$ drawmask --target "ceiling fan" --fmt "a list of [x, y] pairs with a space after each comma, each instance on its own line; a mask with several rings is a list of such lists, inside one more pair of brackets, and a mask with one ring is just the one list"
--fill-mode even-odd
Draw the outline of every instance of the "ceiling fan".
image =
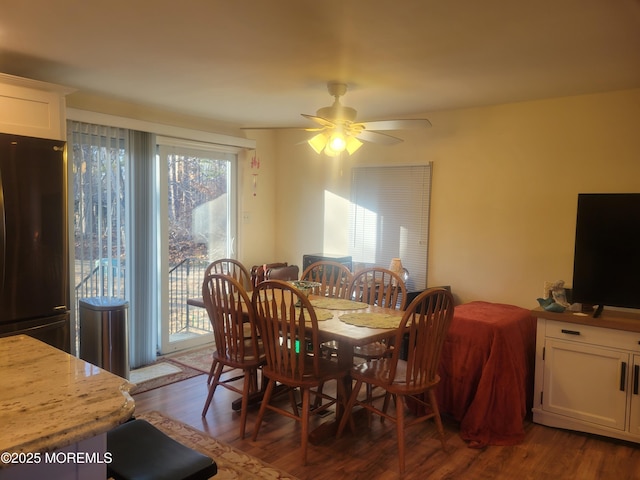
[[341, 104], [339, 99], [347, 92], [347, 84], [338, 82], [328, 82], [327, 86], [329, 94], [335, 98], [333, 105], [318, 109], [315, 115], [302, 114], [302, 116], [318, 124], [316, 127], [304, 128], [305, 131], [318, 132], [306, 142], [319, 154], [323, 152], [329, 156], [336, 156], [345, 151], [349, 154], [353, 154], [364, 142], [368, 142], [389, 145], [400, 143], [402, 139], [380, 132], [382, 131], [399, 130], [431, 127], [431, 123], [426, 119], [402, 119], [361, 122], [356, 122], [357, 110]]
[[402, 139], [380, 132], [387, 130], [399, 130], [413, 128], [425, 128], [432, 125], [427, 119], [388, 120], [367, 122], [356, 122], [357, 110], [340, 104], [340, 97], [346, 94], [347, 84], [336, 82], [329, 82], [327, 86], [329, 94], [335, 98], [334, 102], [331, 106], [320, 108], [315, 115], [301, 114], [306, 118], [317, 123], [319, 127], [305, 129], [309, 131], [319, 131], [315, 136], [307, 141], [317, 153], [323, 152], [329, 156], [335, 156], [346, 150], [350, 155], [362, 145], [362, 141], [389, 145], [402, 142]]

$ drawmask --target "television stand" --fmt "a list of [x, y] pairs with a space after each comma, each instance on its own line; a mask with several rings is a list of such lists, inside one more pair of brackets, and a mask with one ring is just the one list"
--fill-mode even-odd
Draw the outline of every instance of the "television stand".
[[597, 320], [588, 315], [570, 312], [557, 313], [538, 308], [532, 312], [537, 318], [537, 326], [533, 422], [549, 426], [585, 432], [640, 443], [640, 314], [605, 310]]

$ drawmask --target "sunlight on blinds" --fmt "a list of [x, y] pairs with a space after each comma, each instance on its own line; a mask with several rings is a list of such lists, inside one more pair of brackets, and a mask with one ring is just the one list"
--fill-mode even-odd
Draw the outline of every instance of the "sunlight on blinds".
[[430, 193], [432, 164], [427, 165], [380, 167], [357, 167], [352, 170], [351, 203], [350, 213], [349, 252], [354, 262], [380, 266], [388, 268], [392, 259], [399, 257], [410, 275], [407, 284], [409, 292], [426, 288], [429, 227]]

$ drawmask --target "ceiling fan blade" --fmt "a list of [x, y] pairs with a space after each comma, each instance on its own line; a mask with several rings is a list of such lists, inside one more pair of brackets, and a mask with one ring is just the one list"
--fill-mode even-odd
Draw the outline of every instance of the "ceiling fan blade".
[[251, 126], [249, 127], [241, 127], [241, 130], [296, 130], [310, 132], [317, 132], [322, 131], [326, 129], [326, 127], [294, 127], [290, 126], [286, 127], [270, 126]]
[[301, 114], [302, 116], [319, 124], [323, 126], [324, 127], [334, 128], [336, 124], [322, 117], [311, 115], [305, 114]]
[[295, 127], [291, 126], [287, 127], [287, 126], [282, 127], [272, 126], [250, 126], [248, 127], [240, 127], [241, 130], [303, 130], [308, 131], [309, 129], [302, 127]]
[[399, 130], [423, 128], [427, 128], [432, 126], [428, 119], [396, 119], [394, 120], [388, 120], [365, 122], [359, 122], [367, 130], [373, 130], [377, 131], [382, 130]]
[[391, 145], [403, 142], [402, 139], [385, 134], [373, 131], [364, 130], [355, 136], [355, 137], [361, 140], [369, 142], [387, 145]]

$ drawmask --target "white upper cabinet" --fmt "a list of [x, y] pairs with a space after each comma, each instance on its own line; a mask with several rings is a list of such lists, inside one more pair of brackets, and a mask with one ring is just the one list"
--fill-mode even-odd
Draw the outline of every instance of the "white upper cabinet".
[[65, 96], [75, 90], [66, 87], [0, 73], [0, 132], [28, 136], [60, 140], [66, 140], [66, 105]]

